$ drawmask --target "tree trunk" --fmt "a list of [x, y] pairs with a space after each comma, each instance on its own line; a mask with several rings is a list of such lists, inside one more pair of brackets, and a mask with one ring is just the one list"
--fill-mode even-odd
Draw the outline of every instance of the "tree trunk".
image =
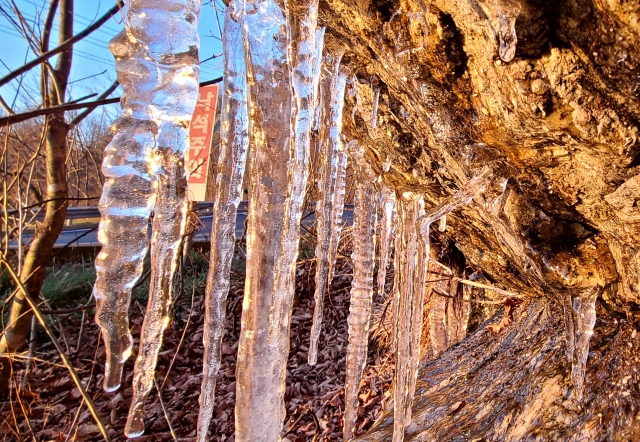
[[[68, 204], [67, 197], [68, 193], [66, 167], [67, 140], [69, 129], [63, 113], [51, 115], [47, 120], [45, 126], [46, 135], [45, 148], [47, 188], [45, 195], [45, 217], [41, 224], [36, 226], [36, 235], [27, 253], [20, 274], [20, 278], [32, 299], [37, 301], [46, 275], [46, 267], [50, 259], [54, 244], [63, 228]], [[0, 343], [0, 355], [19, 350], [26, 345], [33, 313], [22, 292], [18, 291], [13, 300], [8, 325]], [[43, 104], [54, 106], [64, 103], [71, 66], [73, 47], [69, 46], [67, 50], [59, 54], [55, 68], [51, 69], [48, 81], [42, 81]], [[60, 44], [73, 36], [73, 0], [59, 0], [59, 31], [58, 40]], [[2, 357], [0, 361], [0, 388], [8, 386], [10, 357]], [[48, 25], [43, 36], [43, 48], [48, 47]], [[52, 1], [49, 6], [54, 9], [58, 2]]]
[[[346, 93], [344, 132], [348, 139], [359, 139], [383, 180], [400, 191], [424, 192], [427, 210], [449, 197], [484, 166], [492, 168], [494, 178], [483, 194], [466, 207], [449, 215], [442, 240], [453, 244], [463, 254], [467, 268], [482, 275], [486, 283], [519, 295], [526, 300], [515, 311], [513, 322], [498, 332], [487, 329], [488, 310], [474, 302], [470, 305], [477, 324], [465, 340], [422, 365], [408, 438], [412, 440], [595, 440], [636, 440], [640, 434], [636, 326], [640, 288], [639, 211], [640, 189], [638, 128], [640, 87], [640, 1], [561, 0], [557, 2], [524, 0], [415, 1], [327, 0], [321, 3], [320, 22], [327, 27], [328, 39], [340, 40], [349, 48], [342, 61], [351, 68], [358, 93]], [[386, 414], [363, 440], [389, 440], [392, 434], [392, 414]], [[589, 342], [586, 303], [597, 296], [596, 332]], [[376, 90], [381, 88], [376, 125], [370, 124]], [[588, 355], [583, 393], [580, 359]]]

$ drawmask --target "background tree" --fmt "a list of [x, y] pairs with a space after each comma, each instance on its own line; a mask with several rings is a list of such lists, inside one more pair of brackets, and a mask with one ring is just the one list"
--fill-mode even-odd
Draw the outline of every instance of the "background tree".
[[[64, 224], [70, 195], [68, 171], [67, 166], [72, 165], [73, 185], [72, 194], [88, 195], [74, 198], [94, 197], [99, 193], [100, 181], [90, 183], [89, 176], [99, 177], [98, 169], [101, 159], [95, 151], [90, 153], [82, 174], [79, 169], [78, 143], [70, 145], [70, 131], [75, 130], [75, 141], [82, 143], [87, 134], [77, 129], [79, 125], [95, 107], [91, 107], [68, 117], [63, 110], [45, 116], [42, 122], [23, 123], [17, 132], [10, 126], [4, 127], [5, 145], [5, 168], [12, 171], [17, 184], [13, 189], [10, 181], [4, 181], [5, 191], [4, 201], [5, 215], [11, 207], [11, 198], [21, 206], [21, 185], [27, 182], [35, 204], [44, 207], [44, 218], [36, 226], [36, 234], [23, 259], [18, 257], [20, 280], [33, 300], [38, 300], [52, 250]], [[73, 34], [74, 12], [74, 0], [50, 0], [45, 16], [41, 37], [27, 22], [19, 9], [13, 3], [13, 15], [17, 28], [21, 29], [33, 52], [40, 55], [33, 61], [0, 79], [0, 86], [36, 66], [41, 66], [40, 87], [42, 108], [55, 108], [67, 103], [69, 79], [73, 60], [73, 45], [97, 29], [120, 9], [120, 2], [105, 15], [79, 34]], [[0, 341], [0, 354], [10, 353], [24, 347], [31, 327], [32, 310], [21, 290], [15, 290], [9, 318]], [[11, 359], [3, 356], [0, 360], [0, 387], [7, 387]], [[58, 23], [57, 47], [50, 50], [50, 42], [54, 21], [57, 17]], [[116, 82], [99, 97], [104, 99], [117, 88]], [[30, 143], [23, 135], [26, 128], [32, 128]], [[8, 233], [5, 237], [5, 245], [14, 238]], [[40, 142], [32, 144], [38, 131]], [[103, 131], [91, 135], [96, 137], [105, 136]], [[5, 231], [15, 231], [6, 222]], [[57, 56], [55, 64], [49, 63], [53, 55]]]

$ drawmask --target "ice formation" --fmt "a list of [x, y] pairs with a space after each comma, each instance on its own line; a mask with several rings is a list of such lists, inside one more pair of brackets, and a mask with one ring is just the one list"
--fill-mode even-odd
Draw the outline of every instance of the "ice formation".
[[346, 76], [339, 71], [343, 51], [326, 51], [323, 62], [323, 69], [321, 83], [321, 107], [319, 133], [319, 162], [318, 199], [316, 207], [317, 244], [315, 251], [316, 261], [315, 288], [315, 307], [310, 337], [308, 363], [313, 366], [317, 360], [317, 349], [321, 330], [323, 302], [325, 293], [331, 283], [336, 253], [342, 225], [342, 214], [344, 205], [346, 158], [341, 138], [342, 124], [342, 114], [346, 84]]
[[573, 307], [575, 318], [574, 324], [575, 328], [575, 334], [573, 360], [571, 374], [571, 379], [573, 386], [572, 396], [579, 402], [582, 397], [586, 365], [589, 353], [589, 344], [594, 328], [596, 320], [596, 301], [598, 296], [601, 291], [601, 287], [592, 287], [585, 290], [578, 296], [573, 299]]
[[378, 114], [378, 110], [380, 94], [380, 88], [372, 86], [371, 90], [372, 92], [372, 106], [370, 126], [375, 129], [377, 126]]
[[422, 310], [424, 290], [424, 273], [427, 254], [425, 244], [419, 244], [419, 229], [418, 220], [423, 212], [423, 200], [421, 195], [411, 192], [403, 192], [398, 200], [398, 230], [396, 234], [395, 280], [394, 293], [394, 335], [396, 358], [395, 362], [394, 421], [393, 442], [401, 442], [404, 437], [404, 431], [411, 418], [411, 409], [415, 387], [415, 380], [420, 354], [420, 345], [414, 345], [416, 336], [419, 344], [422, 325]]
[[247, 3], [243, 31], [247, 71], [250, 145], [251, 153], [249, 157], [250, 178], [247, 248], [247, 267], [236, 375], [236, 441], [278, 441], [285, 414], [284, 401], [286, 366], [289, 344], [290, 319], [294, 290], [295, 266], [298, 250], [299, 228], [308, 172], [309, 132], [313, 118], [313, 84], [313, 70], [316, 54], [316, 40], [317, 2], [289, 4], [284, 13], [274, 0], [257, 0]]
[[229, 285], [229, 275], [235, 247], [235, 223], [238, 205], [242, 195], [242, 185], [249, 142], [248, 135], [248, 119], [246, 77], [246, 71], [242, 38], [242, 25], [244, 6], [242, 0], [234, 0], [225, 11], [223, 45], [225, 53], [221, 124], [221, 140], [215, 194], [215, 209], [211, 233], [211, 246], [209, 270], [206, 289], [204, 339], [204, 363], [198, 423], [198, 440], [206, 441], [214, 406], [216, 379], [220, 364], [222, 339], [224, 334], [225, 306]]
[[379, 248], [380, 252], [379, 257], [379, 264], [377, 284], [378, 288], [378, 295], [381, 301], [385, 296], [385, 284], [391, 246], [394, 238], [397, 214], [396, 213], [396, 198], [395, 191], [391, 188], [381, 183], [380, 200], [380, 207], [382, 214], [379, 226]]
[[153, 383], [157, 357], [164, 330], [169, 322], [168, 311], [172, 298], [173, 279], [184, 228], [186, 179], [184, 165], [184, 158], [188, 143], [188, 126], [198, 98], [198, 53], [199, 39], [197, 29], [200, 0], [131, 0], [123, 12], [125, 29], [109, 43], [116, 60], [116, 68], [124, 93], [122, 116], [116, 121], [114, 138], [104, 151], [103, 170], [106, 180], [100, 204], [101, 218], [99, 238], [103, 248], [96, 260], [97, 278], [93, 293], [97, 301], [96, 320], [102, 331], [106, 350], [105, 390], [112, 391], [119, 387], [123, 364], [131, 353], [132, 341], [128, 326], [128, 311], [132, 289], [141, 272], [143, 261], [148, 249], [148, 225], [150, 213], [154, 211], [151, 259], [151, 283], [148, 305], [142, 329], [139, 355], [135, 365], [132, 403], [125, 431], [129, 437], [141, 434], [144, 429], [142, 414], [144, 401]]
[[378, 201], [376, 188], [374, 187], [375, 175], [368, 165], [364, 155], [364, 148], [356, 143], [350, 150], [354, 166], [358, 169], [354, 176], [356, 185], [354, 213], [353, 236], [353, 248], [352, 259], [354, 267], [352, 286], [350, 294], [350, 312], [348, 318], [348, 328], [349, 342], [347, 348], [346, 362], [345, 403], [343, 435], [343, 440], [348, 442], [353, 436], [353, 431], [357, 417], [359, 388], [367, 357], [368, 339], [372, 307], [373, 285], [373, 274], [375, 259], [376, 217]]
[[517, 38], [515, 24], [520, 11], [520, 5], [518, 0], [493, 0], [498, 17], [499, 26], [498, 27], [499, 49], [499, 55], [502, 60], [506, 62], [512, 61], [515, 56], [517, 42]]

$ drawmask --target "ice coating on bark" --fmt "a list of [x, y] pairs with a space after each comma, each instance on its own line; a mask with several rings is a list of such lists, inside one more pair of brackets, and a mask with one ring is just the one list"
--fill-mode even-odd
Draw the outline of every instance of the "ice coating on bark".
[[[105, 342], [106, 357], [105, 390], [114, 391], [119, 387], [123, 364], [131, 354], [132, 341], [128, 326], [128, 312], [132, 289], [141, 273], [143, 260], [148, 250], [148, 225], [150, 212], [155, 209], [154, 226], [156, 239], [161, 241], [152, 252], [152, 297], [162, 305], [170, 290], [175, 256], [173, 248], [180, 242], [184, 216], [184, 199], [186, 183], [183, 158], [188, 145], [188, 124], [196, 104], [198, 91], [198, 49], [197, 19], [200, 5], [197, 0], [167, 0], [160, 2], [146, 0], [131, 0], [123, 12], [124, 30], [110, 42], [110, 48], [115, 57], [118, 79], [123, 88], [122, 115], [114, 124], [115, 136], [104, 152], [103, 171], [106, 179], [100, 203], [101, 221], [98, 236], [103, 248], [96, 259], [96, 282], [93, 293], [97, 301], [96, 318]], [[168, 321], [165, 310], [157, 310], [145, 318], [147, 341], [141, 347], [141, 354], [147, 355], [148, 346], [161, 337], [164, 325]], [[153, 371], [155, 359], [151, 351], [148, 366]], [[136, 393], [138, 398], [145, 384], [138, 381]]]
[[375, 259], [375, 229], [378, 198], [374, 184], [375, 176], [365, 160], [363, 147], [356, 145], [350, 152], [352, 156], [354, 167], [358, 169], [354, 175], [356, 188], [355, 195], [353, 234], [354, 247], [352, 257], [354, 268], [353, 280], [350, 295], [350, 312], [348, 318], [348, 326], [349, 342], [347, 348], [346, 362], [345, 403], [343, 435], [343, 440], [348, 442], [353, 436], [353, 432], [357, 418], [359, 388], [364, 368], [366, 363], [373, 291], [373, 274]]
[[384, 299], [385, 291], [385, 284], [391, 246], [394, 238], [397, 215], [396, 212], [396, 201], [395, 190], [383, 184], [380, 193], [380, 208], [382, 213], [381, 220], [379, 227], [379, 249], [380, 251], [378, 277], [377, 281], [378, 285], [378, 295], [380, 299]]
[[225, 308], [229, 285], [229, 275], [235, 247], [235, 221], [242, 194], [242, 185], [249, 142], [248, 133], [248, 120], [246, 74], [242, 36], [242, 25], [244, 5], [241, 0], [234, 0], [225, 11], [223, 45], [225, 57], [220, 140], [220, 152], [216, 179], [215, 208], [211, 232], [211, 248], [209, 270], [207, 277], [205, 308], [203, 378], [199, 403], [198, 432], [198, 441], [208, 441], [208, 431], [214, 407], [216, 379], [220, 364], [222, 339], [224, 332]]
[[[153, 130], [154, 147], [145, 152], [156, 197], [152, 226], [151, 275], [147, 309], [141, 331], [139, 354], [134, 366], [133, 395], [125, 430], [127, 437], [134, 437], [143, 433], [145, 424], [142, 419], [144, 403], [154, 381], [156, 364], [164, 332], [169, 322], [169, 310], [173, 297], [173, 283], [186, 219], [186, 180], [184, 157], [189, 145], [188, 125], [198, 99], [198, 16], [201, 3], [197, 0], [136, 0], [129, 2], [124, 13], [125, 30], [110, 44], [117, 61], [119, 81], [128, 83], [124, 90], [135, 91], [139, 96], [125, 99], [126, 104], [131, 103], [131, 117], [151, 122]], [[148, 93], [147, 97], [140, 95], [141, 91]], [[129, 110], [126, 105], [123, 113], [128, 114]]]
[[602, 287], [593, 287], [585, 290], [573, 300], [573, 307], [575, 318], [575, 335], [573, 361], [571, 373], [571, 379], [574, 390], [571, 395], [579, 402], [582, 397], [586, 365], [589, 353], [589, 344], [594, 328], [596, 320], [596, 301]]
[[422, 312], [424, 263], [426, 258], [424, 244], [420, 245], [418, 239], [419, 233], [418, 218], [421, 214], [422, 198], [419, 194], [404, 191], [398, 199], [398, 229], [396, 243], [396, 283], [394, 289], [394, 309], [398, 312], [394, 317], [394, 336], [396, 355], [394, 402], [394, 421], [393, 442], [401, 442], [404, 437], [404, 431], [411, 418], [412, 392], [415, 388], [415, 375], [420, 355], [420, 345], [413, 345], [417, 333], [418, 341], [422, 325]]
[[309, 344], [308, 363], [313, 366], [317, 361], [317, 349], [321, 330], [323, 301], [326, 290], [330, 286], [341, 228], [344, 203], [346, 164], [346, 155], [341, 141], [342, 121], [342, 114], [346, 84], [346, 76], [339, 71], [342, 52], [327, 51], [324, 57], [321, 82], [321, 106], [319, 142], [319, 161], [320, 167], [318, 185], [318, 200], [316, 206], [317, 244], [315, 252], [316, 261], [315, 290], [314, 294], [315, 306]]
[[520, 3], [516, 0], [494, 0], [494, 4], [498, 17], [499, 56], [503, 61], [508, 62], [512, 61], [515, 56], [517, 41], [516, 31], [515, 26], [516, 20], [520, 12]]
[[301, 213], [307, 181], [309, 149], [309, 132], [313, 117], [313, 69], [316, 47], [317, 3], [291, 3], [285, 8], [286, 16], [274, 0], [254, 0], [246, 3], [243, 33], [247, 71], [250, 145], [249, 165], [250, 179], [247, 248], [247, 267], [236, 375], [236, 441], [277, 441], [285, 415], [284, 400], [286, 365], [289, 347], [290, 320], [293, 297]]

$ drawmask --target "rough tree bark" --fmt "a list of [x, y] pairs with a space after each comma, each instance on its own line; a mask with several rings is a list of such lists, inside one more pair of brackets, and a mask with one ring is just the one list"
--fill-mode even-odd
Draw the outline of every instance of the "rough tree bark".
[[[68, 192], [66, 166], [67, 140], [69, 129], [64, 113], [57, 113], [47, 117], [45, 128], [45, 148], [47, 188], [44, 196], [46, 201], [44, 219], [37, 227], [37, 233], [26, 255], [20, 274], [20, 278], [32, 299], [38, 300], [46, 272], [46, 266], [49, 261], [53, 247], [64, 225], [68, 203], [67, 198]], [[0, 342], [0, 356], [24, 348], [31, 327], [32, 311], [22, 292], [18, 291], [14, 297], [8, 323]], [[41, 83], [43, 104], [47, 106], [55, 106], [65, 103], [68, 82], [72, 63], [73, 45], [58, 55], [55, 67], [48, 64], [44, 66]], [[62, 43], [73, 36], [73, 25], [74, 7], [73, 0], [51, 0], [42, 38], [42, 53], [47, 51], [52, 23], [58, 7], [59, 26], [58, 42]], [[6, 389], [10, 372], [10, 357], [4, 356], [0, 358], [0, 390]]]
[[[358, 138], [385, 181], [399, 190], [424, 192], [428, 209], [449, 196], [483, 166], [491, 167], [495, 178], [485, 195], [447, 218], [447, 231], [438, 238], [453, 245], [463, 254], [466, 267], [482, 273], [486, 283], [517, 293], [526, 299], [515, 311], [512, 323], [498, 333], [487, 330], [488, 309], [472, 304], [475, 323], [466, 339], [422, 365], [408, 440], [637, 440], [640, 436], [640, 397], [638, 390], [638, 324], [640, 241], [638, 201], [640, 197], [638, 122], [640, 115], [640, 3], [636, 0], [547, 0], [433, 0], [328, 0], [321, 2], [320, 22], [327, 27], [327, 39], [339, 40], [350, 47], [343, 59], [361, 88], [381, 87], [377, 128], [361, 116], [373, 107], [370, 100], [347, 93], [344, 128], [347, 138]], [[591, 340], [582, 400], [571, 378], [576, 315], [571, 305], [597, 294], [597, 323]], [[506, 12], [516, 17], [516, 56], [508, 63], [499, 58], [500, 38], [509, 45], [509, 29], [501, 28], [500, 15]], [[389, 440], [393, 426], [391, 413], [382, 418], [362, 440]]]

